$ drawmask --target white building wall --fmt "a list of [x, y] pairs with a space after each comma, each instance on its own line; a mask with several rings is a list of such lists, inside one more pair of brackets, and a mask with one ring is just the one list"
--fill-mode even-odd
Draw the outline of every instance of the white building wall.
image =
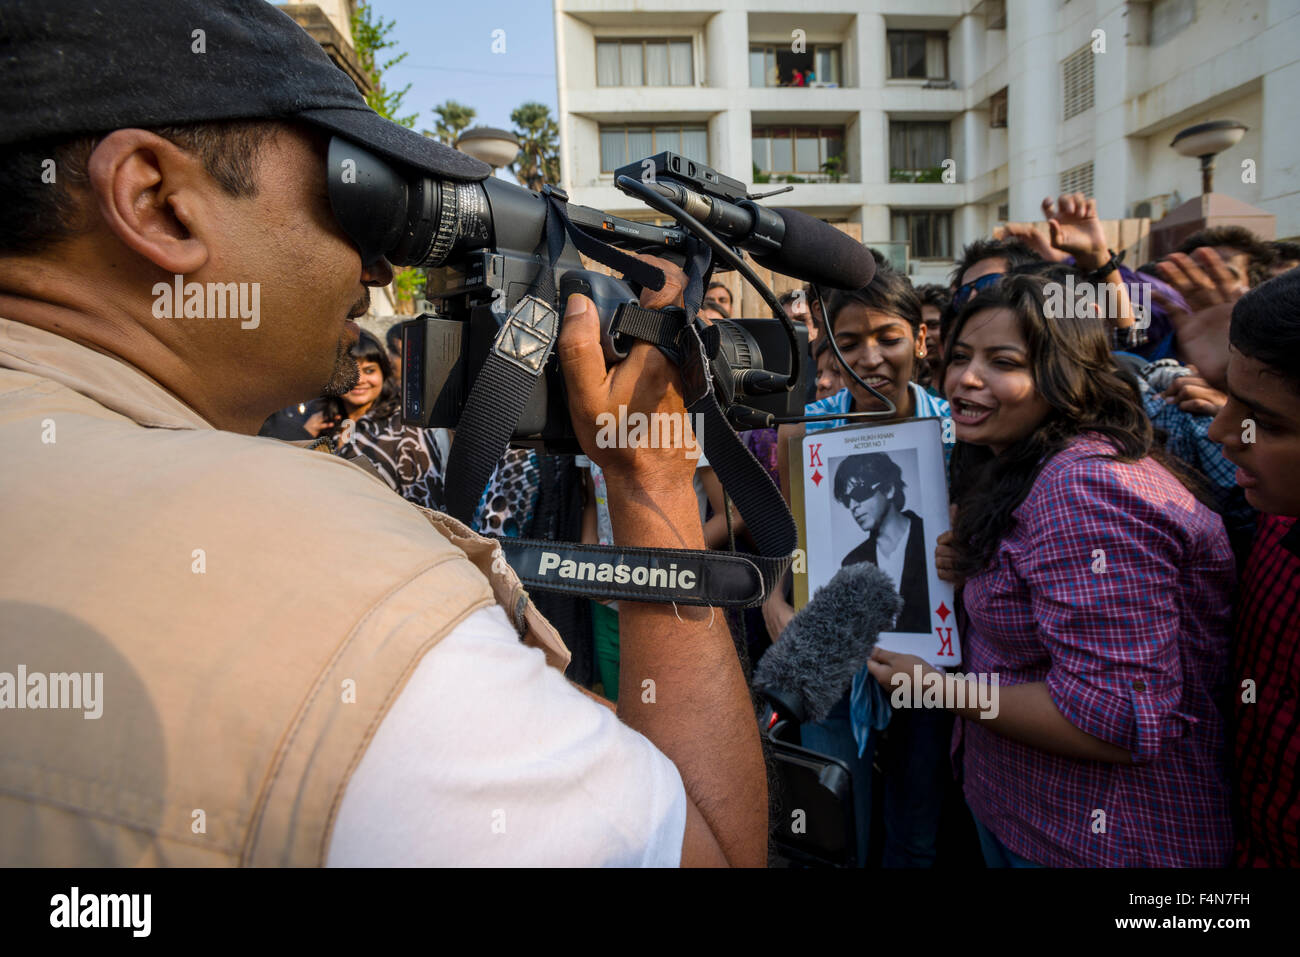
[[[1241, 142], [1219, 158], [1215, 189], [1276, 214], [1279, 237], [1300, 234], [1300, 24], [1300, 0], [1007, 0], [1005, 29], [989, 29], [979, 0], [826, 0], [809, 9], [795, 0], [554, 0], [564, 181], [574, 201], [622, 215], [646, 216], [647, 211], [617, 191], [599, 169], [599, 124], [688, 120], [708, 124], [710, 165], [744, 182], [751, 178], [750, 128], [779, 122], [842, 124], [846, 127], [846, 182], [801, 184], [774, 201], [824, 218], [861, 223], [865, 242], [888, 240], [892, 209], [952, 210], [954, 248], [992, 231], [1003, 203], [1015, 219], [1038, 220], [1042, 198], [1058, 194], [1061, 171], [1092, 161], [1095, 193], [1104, 218], [1129, 217], [1138, 202], [1161, 196], [1186, 200], [1200, 193], [1199, 165], [1168, 148], [1177, 130], [1209, 119], [1236, 118], [1251, 127]], [[690, 88], [596, 87], [595, 38], [618, 36], [693, 37], [696, 85]], [[750, 88], [747, 51], [751, 42], [789, 43], [793, 28], [803, 29], [810, 45], [820, 40], [842, 44], [841, 89]], [[956, 184], [889, 183], [889, 119], [949, 121]], [[927, 89], [922, 81], [888, 80], [886, 32], [892, 28], [947, 31], [949, 72], [956, 89]], [[1100, 28], [1106, 47], [1094, 55], [1094, 108], [1065, 121], [1060, 61], [1093, 42]], [[1009, 95], [1009, 126], [990, 128], [989, 97], [1005, 87]], [[1173, 24], [1193, 10], [1195, 18], [1150, 46], [1152, 18]], [[1242, 182], [1241, 160], [1254, 159], [1255, 182]], [[934, 275], [948, 264], [920, 265], [922, 274]]]

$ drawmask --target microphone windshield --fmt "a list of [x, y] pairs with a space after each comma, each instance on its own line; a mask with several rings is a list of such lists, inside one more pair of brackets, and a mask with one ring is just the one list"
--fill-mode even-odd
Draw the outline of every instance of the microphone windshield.
[[754, 260], [763, 267], [788, 276], [839, 289], [859, 289], [869, 284], [875, 273], [875, 260], [867, 248], [847, 234], [820, 220], [790, 208], [771, 208], [785, 223], [785, 232], [780, 251], [774, 254], [753, 256]]
[[754, 686], [772, 701], [778, 713], [795, 721], [815, 723], [822, 720], [850, 686], [854, 675], [865, 665], [881, 631], [891, 630], [904, 604], [888, 575], [868, 561], [844, 567], [819, 589], [808, 604], [795, 614], [777, 642], [764, 653], [754, 674]]

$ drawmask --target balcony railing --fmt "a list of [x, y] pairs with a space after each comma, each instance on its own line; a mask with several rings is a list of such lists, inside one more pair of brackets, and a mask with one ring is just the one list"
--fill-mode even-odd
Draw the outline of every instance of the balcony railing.
[[766, 82], [762, 88], [811, 88], [834, 89], [840, 87], [840, 83], [831, 81], [825, 82], [817, 80], [810, 83], [799, 83], [791, 81], [774, 83], [770, 82]]
[[826, 172], [772, 173], [759, 172], [754, 174], [754, 184], [791, 184], [840, 183], [857, 182], [844, 173], [833, 174]]
[[930, 168], [918, 169], [912, 169], [890, 168], [890, 183], [942, 183], [943, 166], [935, 166]]

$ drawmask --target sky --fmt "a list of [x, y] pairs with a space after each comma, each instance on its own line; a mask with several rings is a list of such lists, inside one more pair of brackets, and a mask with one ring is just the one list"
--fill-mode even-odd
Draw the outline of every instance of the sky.
[[[408, 57], [384, 75], [390, 90], [412, 84], [403, 102], [402, 115], [419, 111], [415, 129], [433, 129], [436, 118], [433, 107], [451, 98], [477, 110], [473, 124], [511, 129], [510, 112], [525, 101], [538, 101], [550, 106], [553, 117], [557, 111], [553, 17], [551, 0], [370, 0], [376, 16], [396, 24], [388, 38], [397, 40], [397, 47], [384, 51], [388, 58], [407, 51]], [[504, 52], [492, 52], [496, 30], [505, 31], [497, 39]]]

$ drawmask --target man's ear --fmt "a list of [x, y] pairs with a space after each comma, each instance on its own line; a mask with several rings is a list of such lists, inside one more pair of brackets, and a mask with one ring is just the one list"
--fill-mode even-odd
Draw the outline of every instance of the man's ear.
[[141, 129], [124, 129], [112, 132], [97, 144], [88, 162], [89, 181], [104, 223], [123, 244], [168, 273], [188, 274], [202, 267], [210, 257], [207, 245], [190, 229], [202, 204], [202, 188], [210, 181], [199, 159], [162, 137]]

